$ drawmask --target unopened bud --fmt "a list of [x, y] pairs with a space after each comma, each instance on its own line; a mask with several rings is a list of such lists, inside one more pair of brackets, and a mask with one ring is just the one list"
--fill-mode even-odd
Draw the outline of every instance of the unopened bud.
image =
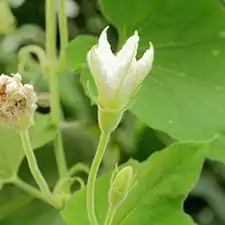
[[111, 184], [108, 195], [108, 199], [110, 207], [115, 208], [119, 207], [125, 200], [127, 197], [130, 191], [134, 188], [136, 181], [136, 177], [131, 166], [126, 166], [120, 170], [119, 171], [117, 167], [115, 172], [114, 170], [113, 176], [112, 174]]
[[33, 122], [33, 116], [36, 109], [36, 103], [37, 99], [36, 95], [33, 90], [33, 86], [28, 84], [23, 85], [21, 82], [22, 78], [21, 78], [20, 74], [16, 73], [13, 77], [5, 75], [4, 74], [0, 75], [0, 123], [6, 126], [19, 130], [25, 129], [29, 127]]

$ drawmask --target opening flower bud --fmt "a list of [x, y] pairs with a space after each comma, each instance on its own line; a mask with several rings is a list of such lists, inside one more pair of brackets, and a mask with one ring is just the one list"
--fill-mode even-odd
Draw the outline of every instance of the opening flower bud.
[[36, 95], [33, 90], [33, 86], [28, 84], [23, 85], [21, 82], [22, 78], [18, 73], [11, 77], [12, 76], [4, 75], [5, 74], [0, 75], [0, 123], [6, 126], [13, 128], [17, 130], [23, 130], [29, 127], [33, 122], [33, 116], [36, 109], [36, 103], [37, 99]]
[[137, 31], [135, 31], [134, 35], [130, 37], [122, 48], [117, 54], [113, 54], [109, 43], [107, 37], [107, 26], [102, 32], [98, 41], [98, 45], [93, 47], [87, 54], [87, 59], [89, 67], [96, 84], [98, 91], [98, 99], [99, 105], [106, 111], [115, 112], [121, 111], [125, 111], [131, 101], [135, 96], [141, 84], [152, 68], [152, 64], [154, 59], [154, 50], [152, 44], [150, 44], [150, 47], [138, 61], [136, 60], [139, 38]]
[[121, 205], [124, 202], [128, 195], [130, 191], [134, 188], [136, 181], [135, 179], [136, 177], [131, 166], [126, 166], [120, 170], [116, 167], [111, 179], [111, 184], [108, 195], [109, 206], [115, 209]]

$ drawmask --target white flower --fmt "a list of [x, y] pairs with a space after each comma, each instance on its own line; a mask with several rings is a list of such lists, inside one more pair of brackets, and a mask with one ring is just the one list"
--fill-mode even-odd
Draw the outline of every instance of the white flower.
[[21, 82], [22, 78], [21, 78], [20, 74], [15, 74], [13, 77], [2, 74], [0, 77], [0, 123], [13, 128], [18, 129], [25, 129], [29, 127], [32, 123], [33, 117], [34, 112], [36, 108], [36, 103], [37, 99], [36, 95], [33, 90], [33, 86], [28, 84], [23, 85]]
[[102, 32], [98, 41], [98, 45], [93, 47], [88, 53], [87, 58], [89, 67], [92, 74], [94, 78], [98, 91], [98, 98], [99, 104], [104, 110], [113, 112], [123, 110], [126, 108], [143, 81], [150, 71], [151, 70], [154, 57], [154, 52], [153, 47], [150, 43], [150, 48], [145, 52], [141, 59], [140, 58], [137, 62], [136, 57], [139, 39], [138, 33], [135, 31], [134, 35], [129, 38], [121, 50], [116, 54], [112, 54], [111, 47], [107, 39], [107, 26]]

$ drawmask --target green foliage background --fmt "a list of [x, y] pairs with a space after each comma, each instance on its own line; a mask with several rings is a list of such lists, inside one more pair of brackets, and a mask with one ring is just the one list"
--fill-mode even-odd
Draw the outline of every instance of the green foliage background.
[[[111, 25], [108, 34], [114, 51], [119, 49], [125, 41], [136, 29], [140, 33], [140, 41], [138, 57], [140, 57], [148, 46], [150, 40], [155, 46], [155, 60], [153, 68], [142, 88], [133, 106], [125, 115], [121, 124], [113, 135], [102, 163], [96, 191], [96, 199], [98, 218], [103, 221], [107, 206], [107, 193], [111, 171], [116, 161], [133, 165], [138, 175], [138, 184], [116, 214], [113, 225], [146, 225], [155, 224], [159, 225], [176, 224], [193, 225], [194, 221], [201, 225], [225, 225], [224, 211], [225, 207], [225, 141], [224, 137], [225, 123], [225, 75], [225, 6], [218, 0], [172, 0], [168, 1], [156, 0], [80, 0], [70, 1], [74, 3], [73, 15], [68, 11], [70, 43], [66, 50], [66, 67], [63, 74], [59, 78], [62, 113], [61, 129], [69, 167], [79, 162], [90, 164], [98, 143], [99, 133], [96, 116], [96, 107], [89, 98], [87, 82], [95, 94], [95, 87], [86, 65], [86, 53], [97, 41], [98, 35], [106, 25]], [[64, 210], [60, 213], [47, 205], [27, 195], [14, 186], [4, 183], [17, 173], [25, 180], [34, 185], [17, 135], [1, 127], [0, 132], [0, 199], [0, 225], [24, 224], [29, 225], [88, 225], [85, 204], [85, 189], [79, 190], [79, 185], [74, 185], [75, 193]], [[17, 53], [22, 46], [29, 44], [44, 46], [44, 1], [28, 0], [16, 7], [9, 1], [5, 0], [4, 4], [0, 3], [0, 66], [2, 73], [16, 73], [18, 65]], [[47, 80], [47, 74], [44, 74], [34, 57], [29, 57], [22, 74], [26, 82], [33, 83], [38, 94], [38, 111], [36, 115], [36, 126], [31, 129], [31, 139], [40, 166], [49, 183], [53, 187], [57, 178], [56, 166], [51, 142], [56, 134], [54, 126], [50, 124], [49, 115], [50, 110]], [[86, 181], [87, 175], [80, 173], [81, 177]]]

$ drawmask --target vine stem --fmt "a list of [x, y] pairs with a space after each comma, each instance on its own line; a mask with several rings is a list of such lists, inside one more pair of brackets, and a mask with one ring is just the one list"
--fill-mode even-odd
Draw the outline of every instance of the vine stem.
[[40, 191], [40, 190], [34, 187], [20, 179], [20, 178], [17, 177], [15, 178], [10, 182], [21, 189], [25, 192], [31, 195], [44, 201], [46, 201], [46, 200], [43, 195]]
[[36, 45], [28, 45], [21, 48], [18, 53], [19, 62], [20, 62], [18, 66], [18, 71], [22, 74], [25, 69], [27, 59], [29, 59], [29, 58], [32, 53], [36, 55], [41, 66], [42, 70], [44, 70], [47, 64], [47, 62], [44, 50], [40, 47]]
[[89, 220], [91, 225], [98, 225], [98, 223], [95, 211], [94, 193], [95, 188], [95, 184], [98, 170], [104, 154], [106, 148], [109, 141], [110, 135], [112, 133], [108, 133], [102, 132], [100, 138], [95, 156], [91, 166], [87, 184], [87, 209]]
[[61, 63], [63, 63], [65, 59], [65, 54], [64, 54], [66, 46], [67, 46], [68, 42], [68, 27], [67, 18], [65, 12], [65, 0], [60, 0], [59, 4], [59, 8], [58, 19], [59, 23], [60, 41], [60, 59]]
[[[61, 204], [53, 195], [50, 190], [48, 185], [41, 172], [37, 163], [36, 158], [32, 149], [29, 137], [28, 131], [27, 129], [25, 130], [20, 132], [20, 135], [23, 147], [28, 163], [28, 165], [32, 175], [40, 189], [43, 196], [47, 201], [55, 207], [57, 208], [61, 208]], [[25, 182], [22, 182], [17, 179], [15, 180], [16, 184], [25, 189], [28, 191], [33, 192], [34, 195], [40, 198], [41, 197], [40, 194], [29, 187], [28, 188], [28, 184], [26, 185], [25, 186]]]
[[46, 0], [46, 54], [48, 62], [49, 80], [50, 90], [51, 112], [51, 118], [53, 123], [57, 128], [57, 134], [54, 141], [54, 148], [59, 175], [59, 179], [63, 179], [68, 176], [68, 171], [63, 146], [61, 133], [60, 128], [60, 100], [58, 88], [58, 77], [56, 73], [57, 58], [56, 53], [56, 21], [55, 4], [55, 0]]
[[115, 214], [116, 210], [115, 208], [109, 206], [107, 214], [105, 220], [104, 225], [111, 225]]

